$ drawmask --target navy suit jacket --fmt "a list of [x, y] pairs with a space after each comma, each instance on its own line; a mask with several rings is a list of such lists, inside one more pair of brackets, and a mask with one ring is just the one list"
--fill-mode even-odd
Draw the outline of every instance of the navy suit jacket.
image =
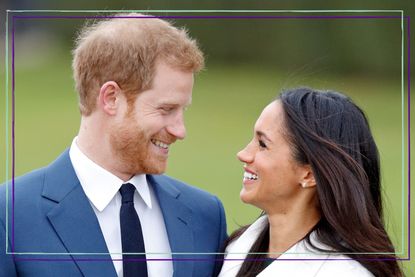
[[[14, 198], [12, 202], [12, 188], [11, 184], [0, 186], [0, 277], [25, 276], [81, 276], [94, 277], [117, 276], [96, 216], [81, 186], [73, 168], [67, 150], [55, 161], [48, 166], [37, 170], [15, 179], [14, 186]], [[226, 238], [226, 222], [222, 204], [216, 197], [205, 192], [163, 175], [148, 175], [148, 182], [154, 189], [162, 210], [172, 253], [188, 253], [190, 254], [173, 254], [173, 262], [174, 276], [213, 276], [218, 273], [220, 263], [215, 262], [215, 254], [204, 254], [192, 255], [191, 253], [219, 253], [221, 245]], [[8, 254], [13, 251], [14, 255], [6, 254], [6, 243]], [[6, 201], [6, 186], [8, 193], [8, 201]], [[8, 216], [6, 221], [6, 202]], [[8, 226], [6, 235], [6, 223]]]

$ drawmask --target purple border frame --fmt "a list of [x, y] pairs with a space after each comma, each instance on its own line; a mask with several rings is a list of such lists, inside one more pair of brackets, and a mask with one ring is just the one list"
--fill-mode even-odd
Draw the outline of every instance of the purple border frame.
[[368, 19], [391, 18], [403, 18], [400, 16], [328, 16], [315, 16], [311, 15], [307, 16], [303, 15], [299, 16], [280, 16], [282, 15], [274, 16], [113, 16], [109, 15], [85, 16], [71, 16], [13, 16], [13, 18], [30, 19], [86, 19], [121, 18], [125, 18], [123, 19], [132, 18], [145, 18], [150, 19], [150, 18], [173, 19]]
[[[83, 262], [94, 261], [100, 261], [104, 262], [113, 261], [121, 261], [124, 259], [104, 259], [84, 258], [80, 259], [75, 257], [58, 259], [42, 258], [19, 258], [14, 255], [14, 243], [15, 239], [14, 234], [14, 210], [15, 192], [14, 188], [15, 170], [15, 78], [15, 19], [92, 19], [115, 18], [150, 18], [173, 19], [387, 19], [393, 19], [400, 18], [408, 20], [406, 26], [407, 28], [407, 95], [407, 110], [408, 116], [407, 120], [408, 146], [408, 189], [408, 228], [407, 232], [408, 238], [408, 257], [392, 259], [388, 258], [358, 258], [358, 260], [370, 260], [377, 261], [392, 260], [411, 261], [410, 226], [411, 222], [410, 215], [411, 198], [410, 197], [411, 191], [410, 186], [411, 182], [410, 165], [411, 167], [410, 128], [410, 16], [328, 16], [315, 16], [311, 15], [305, 16], [31, 16], [17, 16], [13, 15], [12, 18], [12, 232], [11, 253], [14, 260], [19, 261], [79, 261]], [[134, 259], [130, 261], [141, 261], [145, 260], [154, 261], [222, 261], [226, 260], [231, 261], [238, 261], [246, 259], [209, 259], [203, 258], [199, 259], [174, 258], [170, 259]], [[280, 261], [301, 261], [305, 260], [310, 261], [333, 260], [341, 261], [344, 260], [354, 260], [352, 259], [329, 259], [277, 259]], [[251, 261], [259, 260], [269, 260], [267, 259], [247, 259]], [[65, 253], [65, 256], [72, 253]], [[98, 254], [90, 253], [93, 256]], [[90, 254], [81, 254], [85, 256]]]

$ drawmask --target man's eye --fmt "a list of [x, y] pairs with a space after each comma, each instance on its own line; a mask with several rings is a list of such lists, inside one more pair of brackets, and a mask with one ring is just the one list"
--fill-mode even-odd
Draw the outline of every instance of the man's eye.
[[267, 147], [265, 143], [261, 140], [259, 140], [259, 146], [262, 148], [266, 148]]
[[161, 107], [161, 110], [165, 112], [170, 112], [175, 108], [171, 107], [165, 106], [167, 107]]

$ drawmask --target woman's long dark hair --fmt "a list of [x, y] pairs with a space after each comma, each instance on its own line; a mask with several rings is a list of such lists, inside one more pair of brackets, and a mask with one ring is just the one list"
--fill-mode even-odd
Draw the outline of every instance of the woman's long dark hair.
[[[358, 107], [347, 97], [339, 93], [330, 91], [324, 92], [315, 91], [309, 88], [298, 88], [285, 91], [280, 95], [279, 99], [282, 104], [284, 113], [285, 132], [292, 147], [294, 159], [301, 164], [307, 164], [311, 166], [317, 185], [317, 192], [321, 214], [321, 219], [313, 229], [319, 241], [342, 253], [356, 260], [376, 276], [386, 277], [403, 275], [395, 256], [393, 245], [386, 232], [383, 223], [380, 177], [379, 155], [366, 118], [362, 110]], [[249, 252], [268, 252], [269, 227], [267, 225]], [[261, 267], [261, 261], [253, 262], [245, 261], [237, 276], [254, 276]], [[244, 229], [240, 229], [230, 236], [229, 242], [240, 236]], [[263, 254], [249, 254], [247, 258], [251, 259], [266, 258]], [[324, 251], [311, 243], [309, 235], [304, 238], [315, 250]]]

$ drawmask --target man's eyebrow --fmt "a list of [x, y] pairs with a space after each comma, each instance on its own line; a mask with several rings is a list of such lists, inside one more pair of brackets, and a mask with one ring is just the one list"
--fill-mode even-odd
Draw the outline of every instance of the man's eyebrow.
[[262, 131], [256, 131], [256, 135], [259, 137], [262, 137], [271, 142], [273, 141]]
[[192, 103], [192, 99], [189, 100], [189, 101], [185, 103], [181, 103], [173, 101], [172, 102], [168, 100], [161, 101], [158, 105], [161, 106], [168, 106], [177, 107], [183, 105], [185, 107], [187, 107], [191, 105]]

